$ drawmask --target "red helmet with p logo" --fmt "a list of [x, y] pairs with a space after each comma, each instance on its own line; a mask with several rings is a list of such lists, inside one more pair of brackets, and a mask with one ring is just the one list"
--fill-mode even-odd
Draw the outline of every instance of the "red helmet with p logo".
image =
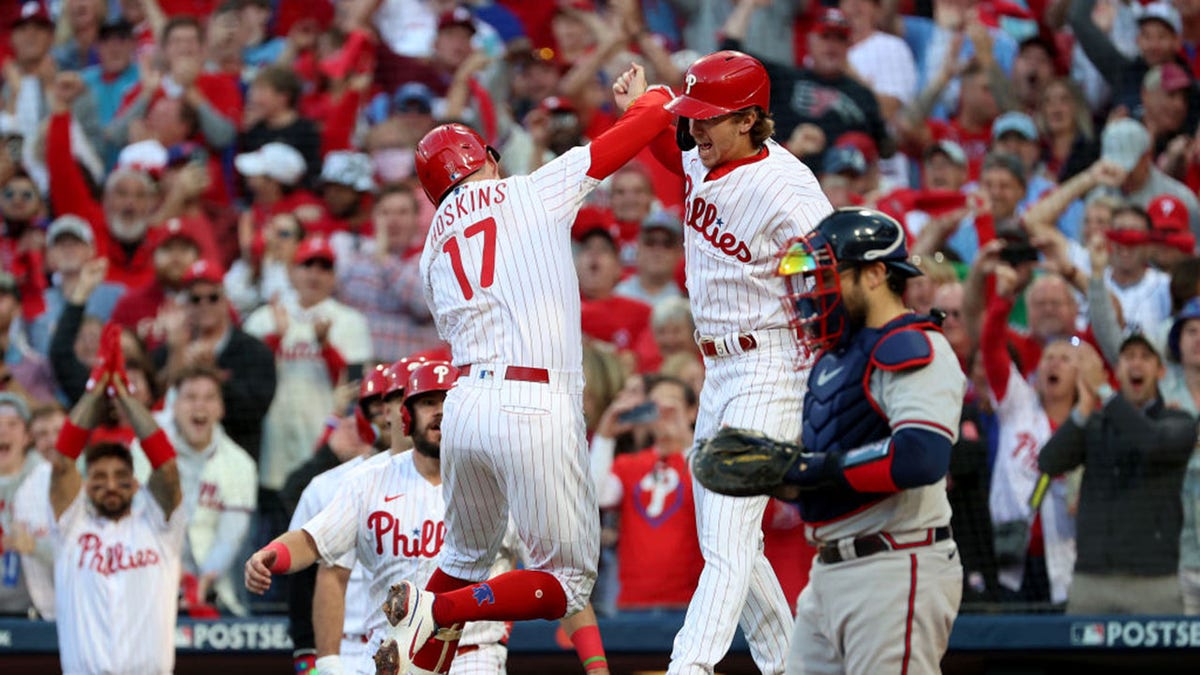
[[408, 381], [405, 389], [404, 404], [402, 412], [403, 430], [407, 436], [413, 432], [413, 423], [410, 402], [417, 397], [427, 393], [441, 391], [449, 391], [454, 385], [459, 375], [459, 370], [448, 362], [431, 361], [421, 364], [409, 374]]
[[499, 154], [489, 146], [481, 135], [465, 125], [453, 123], [439, 126], [428, 132], [417, 145], [415, 156], [415, 169], [426, 195], [435, 205], [439, 205], [449, 191], [485, 165], [489, 155], [499, 161]]
[[770, 82], [766, 70], [758, 60], [741, 52], [726, 50], [703, 56], [692, 64], [685, 75], [683, 93], [676, 97], [665, 106], [667, 110], [682, 117], [693, 119], [709, 119], [754, 106], [769, 110], [770, 92]]

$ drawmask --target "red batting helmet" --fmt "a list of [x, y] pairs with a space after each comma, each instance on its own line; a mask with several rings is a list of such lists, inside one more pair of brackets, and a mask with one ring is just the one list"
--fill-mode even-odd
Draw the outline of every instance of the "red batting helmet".
[[361, 440], [368, 444], [373, 444], [378, 439], [379, 431], [370, 420], [370, 404], [384, 395], [388, 382], [386, 365], [378, 364], [362, 378], [358, 403], [355, 412], [356, 429]]
[[417, 145], [415, 160], [416, 171], [427, 197], [436, 205], [440, 204], [447, 193], [470, 175], [482, 168], [489, 156], [498, 161], [500, 156], [479, 134], [465, 125], [455, 123], [438, 126], [426, 134]]
[[704, 56], [693, 63], [685, 75], [683, 94], [677, 96], [665, 106], [667, 110], [682, 117], [693, 119], [709, 119], [754, 106], [769, 109], [770, 93], [770, 83], [766, 70], [758, 60], [741, 52], [726, 50]]
[[455, 383], [459, 374], [459, 370], [447, 362], [441, 362], [431, 361], [418, 366], [410, 373], [406, 387], [402, 413], [403, 431], [407, 436], [413, 432], [413, 423], [410, 402], [417, 397], [430, 392], [443, 391], [449, 391]]
[[385, 399], [390, 401], [396, 396], [405, 394], [410, 373], [421, 365], [429, 361], [427, 357], [419, 355], [412, 355], [401, 358], [387, 368], [387, 383], [384, 393]]

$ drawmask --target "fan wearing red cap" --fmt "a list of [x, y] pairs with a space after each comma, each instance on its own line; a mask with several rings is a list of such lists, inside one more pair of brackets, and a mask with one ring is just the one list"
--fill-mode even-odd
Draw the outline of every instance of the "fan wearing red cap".
[[149, 349], [154, 350], [167, 339], [166, 328], [168, 323], [167, 318], [175, 309], [174, 297], [184, 286], [184, 278], [190, 266], [199, 259], [201, 245], [197, 236], [177, 219], [172, 219], [165, 224], [151, 229], [147, 237], [149, 243], [153, 248], [154, 281], [140, 288], [130, 290], [118, 302], [113, 311], [112, 320], [122, 326], [133, 330]]
[[[709, 438], [723, 425], [753, 429], [775, 438], [794, 438], [799, 433], [805, 374], [794, 367], [794, 337], [779, 299], [787, 292], [782, 279], [776, 276], [776, 253], [787, 239], [808, 233], [833, 209], [810, 169], [771, 137], [775, 127], [771, 111], [790, 110], [790, 106], [771, 106], [771, 78], [762, 62], [740, 51], [724, 50], [699, 58], [686, 72], [682, 89], [666, 108], [680, 116], [676, 144], [660, 135], [652, 148], [659, 161], [684, 176], [687, 189], [683, 222], [687, 287], [706, 375], [694, 437]], [[760, 546], [762, 520], [769, 498], [727, 498], [694, 483], [698, 530], [706, 566], [672, 651], [670, 672], [711, 672], [727, 653], [739, 621], [746, 627], [757, 667], [763, 672], [783, 672], [792, 615], [778, 580]], [[815, 37], [830, 54], [840, 48], [844, 60], [850, 28], [838, 10], [826, 10]], [[737, 45], [744, 25], [729, 33], [725, 45]], [[797, 120], [788, 111], [784, 134], [789, 135]], [[779, 74], [790, 83], [806, 75], [790, 72]], [[734, 12], [749, 12], [751, 3], [740, 3]]]
[[278, 490], [289, 473], [306, 460], [322, 433], [322, 423], [331, 408], [334, 386], [343, 378], [358, 379], [372, 352], [369, 326], [363, 314], [332, 297], [336, 282], [335, 268], [336, 256], [327, 238], [312, 236], [305, 239], [296, 250], [289, 274], [295, 293], [293, 297], [278, 298], [252, 312], [243, 324], [246, 332], [264, 341], [275, 352], [277, 369], [277, 393], [264, 422], [261, 481], [264, 489]]
[[[1125, 326], [1138, 326], [1147, 331], [1155, 330], [1171, 315], [1170, 275], [1150, 265], [1151, 246], [1155, 231], [1151, 216], [1142, 208], [1128, 203], [1114, 210], [1111, 229], [1105, 233], [1111, 243], [1108, 268], [1103, 272], [1109, 290], [1119, 301]], [[1174, 211], [1173, 207], [1159, 204], [1160, 217], [1163, 210]]]
[[1173, 195], [1164, 194], [1152, 199], [1147, 208], [1151, 226], [1149, 257], [1151, 265], [1160, 270], [1169, 271], [1179, 262], [1194, 255], [1196, 248], [1196, 239], [1189, 226], [1189, 211], [1183, 201]]

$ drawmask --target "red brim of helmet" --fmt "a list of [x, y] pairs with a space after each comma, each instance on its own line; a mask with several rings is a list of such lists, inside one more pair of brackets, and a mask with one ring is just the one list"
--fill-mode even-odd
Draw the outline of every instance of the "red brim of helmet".
[[685, 95], [676, 97], [665, 105], [666, 110], [681, 117], [700, 120], [709, 119], [734, 112], [734, 110], [707, 103]]

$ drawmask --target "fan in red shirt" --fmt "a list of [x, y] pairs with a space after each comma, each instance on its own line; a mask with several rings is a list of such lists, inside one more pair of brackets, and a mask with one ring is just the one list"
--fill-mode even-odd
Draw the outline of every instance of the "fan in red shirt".
[[[581, 211], [571, 232], [577, 244], [575, 260], [582, 300], [582, 331], [585, 336], [611, 344], [621, 352], [631, 352], [649, 326], [651, 307], [643, 302], [615, 295], [614, 290], [622, 275], [615, 229], [610, 213], [593, 210], [586, 214]], [[593, 216], [600, 213], [604, 214], [600, 219]]]
[[124, 328], [131, 329], [145, 344], [148, 351], [152, 351], [164, 342], [170, 321], [183, 321], [182, 309], [175, 307], [175, 296], [183, 286], [183, 279], [189, 267], [199, 259], [201, 245], [197, 237], [177, 219], [173, 219], [152, 231], [153, 260], [155, 277], [153, 281], [141, 287], [130, 290], [119, 300], [114, 309], [111, 320]]
[[612, 458], [612, 443], [603, 442], [633, 426], [620, 421], [623, 415], [636, 414], [642, 407], [633, 408], [637, 397], [623, 394], [606, 412], [596, 432], [602, 439], [599, 445], [594, 444], [593, 475], [597, 482], [601, 508], [619, 508], [620, 520], [617, 548], [620, 588], [617, 604], [619, 609], [680, 608], [686, 606], [695, 590], [703, 565], [697, 534], [691, 475], [684, 452], [693, 443], [692, 430], [697, 411], [697, 396], [686, 384], [673, 378], [654, 377], [647, 379], [646, 414], [654, 442], [653, 447]]
[[930, 118], [924, 110], [910, 111], [910, 122], [916, 126], [905, 138], [906, 148], [911, 156], [922, 157], [929, 146], [937, 141], [950, 140], [958, 144], [968, 156], [969, 180], [977, 180], [991, 141], [991, 124], [1000, 111], [990, 88], [988, 71], [983, 67], [973, 62], [961, 76], [960, 106], [956, 114], [947, 122]]

